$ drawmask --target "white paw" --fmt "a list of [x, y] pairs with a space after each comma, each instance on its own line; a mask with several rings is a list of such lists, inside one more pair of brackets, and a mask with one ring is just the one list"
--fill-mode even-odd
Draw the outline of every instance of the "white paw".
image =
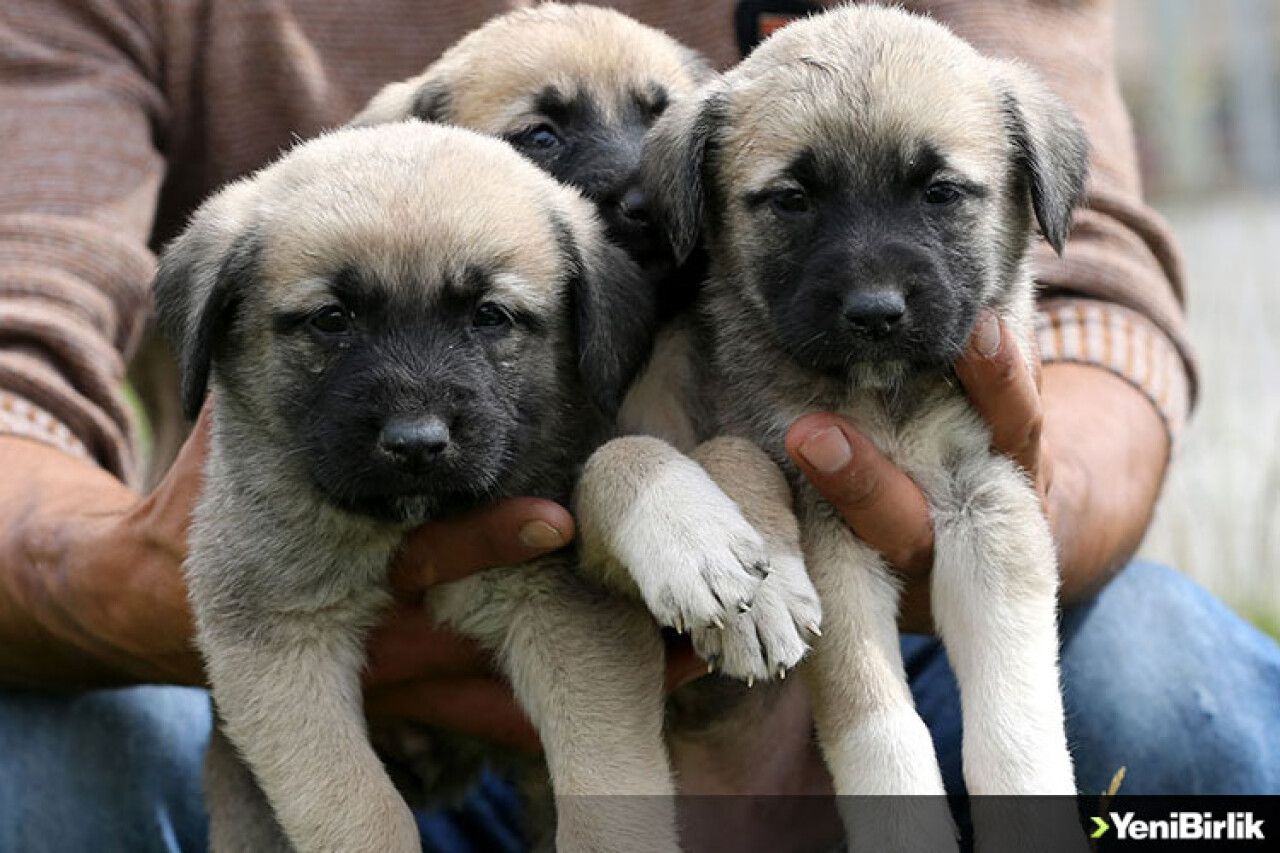
[[690, 460], [681, 460], [665, 466], [661, 476], [642, 493], [619, 526], [613, 550], [632, 577], [650, 611], [659, 623], [682, 632], [726, 628], [735, 617], [751, 608], [762, 579], [769, 573], [767, 548], [758, 532], [748, 523], [735, 503], [725, 495], [698, 464]]
[[819, 635], [822, 615], [818, 596], [807, 575], [801, 557], [775, 557], [772, 563], [772, 573], [758, 586], [750, 611], [735, 614], [722, 630], [715, 628], [693, 630], [692, 635], [693, 648], [708, 664], [709, 668], [751, 684], [758, 680], [783, 678], [807, 653], [811, 641]]

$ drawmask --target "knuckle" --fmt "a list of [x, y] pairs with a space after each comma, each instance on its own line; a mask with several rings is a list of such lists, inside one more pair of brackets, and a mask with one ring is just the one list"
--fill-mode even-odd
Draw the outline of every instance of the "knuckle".
[[1043, 434], [1044, 420], [1042, 411], [1038, 407], [1030, 420], [1027, 424], [1024, 438], [1025, 442], [1024, 446], [1028, 449], [1034, 449], [1039, 447]]
[[1007, 418], [993, 427], [993, 446], [1001, 453], [1014, 456], [1023, 456], [1039, 447], [1043, 431], [1043, 413], [1038, 397], [1028, 397], [1023, 402], [1024, 411], [1017, 418]]
[[994, 386], [1002, 389], [1006, 389], [1018, 386], [1026, 370], [1025, 366], [1017, 354], [1006, 349], [1000, 353], [993, 363], [991, 381]]
[[1021, 453], [1032, 451], [1039, 447], [1043, 428], [1043, 416], [1037, 406], [1035, 411], [1027, 418], [1023, 420], [1016, 435], [1018, 443], [1016, 450]]
[[853, 466], [828, 490], [828, 498], [842, 511], [860, 512], [878, 504], [883, 492], [883, 480], [873, 471]]

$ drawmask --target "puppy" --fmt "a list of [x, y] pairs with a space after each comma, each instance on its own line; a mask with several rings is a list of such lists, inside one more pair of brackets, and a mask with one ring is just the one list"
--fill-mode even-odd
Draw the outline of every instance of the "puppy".
[[[418, 851], [416, 822], [367, 741], [359, 682], [365, 634], [388, 603], [387, 567], [404, 533], [413, 526], [511, 495], [529, 494], [564, 501], [581, 460], [608, 435], [613, 409], [651, 347], [653, 295], [627, 254], [608, 240], [591, 204], [500, 142], [471, 132], [414, 122], [338, 131], [304, 144], [208, 201], [163, 256], [155, 285], [159, 321], [181, 356], [184, 407], [194, 417], [211, 386], [216, 391], [210, 452], [191, 529], [186, 575], [218, 719], [208, 777], [214, 850]], [[647, 798], [646, 809], [608, 802], [587, 807], [580, 793], [670, 794], [671, 782], [661, 738], [663, 653], [658, 633], [643, 608], [584, 584], [563, 552], [518, 569], [496, 570], [432, 590], [428, 603], [437, 619], [490, 648], [541, 736], [559, 809], [558, 844], [562, 850], [671, 850], [677, 845], [667, 797]]]
[[653, 282], [680, 302], [683, 280], [675, 278], [669, 245], [653, 217], [639, 177], [643, 136], [666, 107], [714, 77], [703, 57], [663, 33], [609, 8], [546, 3], [495, 17], [460, 40], [417, 77], [387, 85], [350, 123], [361, 126], [413, 118], [463, 127], [504, 139], [556, 179], [574, 187], [595, 204], [612, 240], [627, 250]]
[[[819, 738], [839, 795], [937, 795], [925, 798], [841, 798], [846, 828], [855, 850], [954, 850], [953, 832], [929, 732], [911, 705], [895, 628], [899, 586], [881, 556], [861, 542], [792, 464], [783, 449], [784, 434], [799, 416], [817, 410], [840, 412], [921, 486], [932, 512], [937, 550], [931, 583], [934, 618], [961, 686], [965, 778], [970, 794], [1075, 794], [1058, 681], [1055, 612], [1058, 579], [1051, 534], [1033, 486], [1011, 461], [990, 451], [990, 432], [968, 403], [951, 370], [982, 308], [994, 310], [1029, 354], [1034, 292], [1026, 260], [1034, 221], [1060, 253], [1087, 176], [1087, 141], [1070, 112], [1022, 67], [982, 56], [937, 23], [893, 9], [862, 7], [836, 10], [787, 26], [697, 98], [676, 105], [657, 123], [646, 146], [646, 187], [680, 257], [703, 238], [711, 267], [693, 331], [695, 388], [690, 421], [701, 436], [722, 432], [755, 442], [786, 472], [796, 497], [805, 561], [823, 602], [823, 634], [802, 669], [811, 689]], [[613, 468], [606, 464], [617, 443], [598, 450], [577, 489], [592, 496], [592, 530], [581, 531], [639, 578], [660, 570], [646, 564], [634, 530], [687, 521], [698, 507], [665, 487], [666, 472], [680, 455], [651, 443], [648, 470], [634, 464], [634, 448]], [[997, 814], [992, 804], [974, 808], [980, 845], [1007, 850], [1036, 850], [1046, 828], [1032, 825], [1026, 812]], [[1080, 837], [1071, 803], [1056, 817], [1073, 845]], [[730, 495], [743, 491], [740, 471], [717, 479]]]
[[[673, 404], [669, 389], [686, 387], [689, 359], [685, 311], [696, 291], [704, 267], [684, 256], [677, 267], [669, 240], [640, 180], [643, 139], [656, 118], [716, 77], [700, 56], [664, 34], [610, 9], [549, 3], [496, 17], [458, 42], [418, 77], [386, 86], [351, 122], [358, 126], [412, 117], [462, 126], [505, 139], [553, 177], [576, 188], [594, 202], [611, 239], [629, 253], [659, 297], [659, 318], [667, 321], [658, 336], [653, 359], [621, 406], [619, 432], [656, 436], [686, 451], [697, 443], [686, 416]], [[753, 447], [716, 444], [702, 449], [695, 461], [682, 457], [668, 466], [667, 489], [675, 505], [691, 492], [700, 496], [697, 512], [661, 525], [641, 525], [628, 540], [644, 557], [631, 563], [653, 569], [642, 574], [623, 570], [608, 547], [594, 537], [597, 498], [590, 491], [574, 497], [575, 512], [586, 520], [582, 566], [614, 589], [643, 598], [662, 625], [692, 633], [697, 650], [725, 674], [751, 682], [784, 673], [802, 657], [822, 613], [799, 554], [798, 533], [764, 540], [748, 519], [756, 503], [748, 493], [731, 500], [709, 479], [707, 467], [751, 468], [759, 476], [742, 479], [759, 486], [773, 473], [775, 494], [786, 492], [773, 464]], [[646, 465], [650, 444], [639, 439], [615, 447], [607, 466]], [[612, 508], [624, 499], [612, 495], [599, 499]], [[777, 576], [767, 586], [760, 583], [766, 571]]]

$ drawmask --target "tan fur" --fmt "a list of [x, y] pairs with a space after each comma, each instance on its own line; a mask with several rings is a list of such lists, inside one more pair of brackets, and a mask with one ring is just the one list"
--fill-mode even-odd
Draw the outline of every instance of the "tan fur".
[[[851, 850], [954, 850], [953, 832], [929, 732], [916, 714], [903, 670], [896, 624], [899, 586], [889, 566], [854, 534], [786, 456], [782, 443], [790, 424], [806, 413], [826, 410], [847, 417], [922, 488], [933, 512], [937, 555], [932, 579], [935, 618], [962, 688], [966, 785], [973, 794], [1074, 794], [1057, 680], [1055, 616], [1057, 576], [1050, 530], [1027, 478], [1007, 459], [991, 454], [989, 433], [945, 371], [913, 371], [905, 361], [849, 364], [847, 380], [821, 374], [795, 360], [776, 335], [769, 295], [761, 283], [760, 255], [773, 220], [750, 195], [794, 185], [787, 168], [805, 151], [839, 162], [852, 175], [890, 159], [909, 163], [926, 140], [948, 163], [934, 179], [966, 180], [986, 188], [987, 203], [965, 238], [990, 273], [972, 285], [979, 303], [996, 311], [1029, 353], [1033, 287], [1024, 262], [1033, 210], [1049, 240], [1060, 247], [1070, 209], [1083, 185], [1083, 137], [1073, 119], [1031, 75], [1014, 64], [982, 57], [937, 23], [896, 10], [848, 6], [792, 24], [766, 41], [743, 63], [667, 113], [647, 140], [649, 184], [679, 246], [691, 246], [690, 234], [704, 217], [712, 269], [689, 345], [700, 382], [682, 398], [709, 400], [713, 415], [699, 431], [703, 439], [722, 431], [752, 440], [786, 471], [794, 490], [805, 561], [823, 602], [822, 635], [801, 668], [813, 696], [818, 735], [842, 805]], [[633, 497], [660, 486], [667, 471], [690, 463], [672, 448], [651, 444], [640, 466], [614, 442], [597, 451], [577, 491], [598, 493], [595, 478], [613, 477], [610, 494]], [[758, 466], [730, 463], [708, 469], [721, 488], [752, 506], [751, 518], [765, 534], [791, 510], [776, 491], [744, 488], [739, 479], [764, 476]], [[1034, 828], [979, 811], [979, 844], [994, 851], [1035, 849]], [[616, 559], [636, 549], [605, 521], [603, 531], [583, 531]], [[651, 509], [660, 529], [692, 506]], [[622, 562], [641, 579], [652, 570]], [[860, 795], [894, 795], [888, 802]]]
[[[218, 346], [212, 378], [218, 395], [204, 489], [193, 518], [187, 577], [221, 731], [210, 746], [209, 791], [215, 850], [367, 851], [409, 853], [420, 848], [415, 821], [368, 743], [361, 701], [362, 640], [390, 600], [385, 573], [406, 526], [337, 510], [312, 485], [274, 405], [299, 357], [287, 338], [271, 333], [273, 315], [316, 306], [322, 285], [346, 268], [383, 281], [392, 304], [418, 305], [413, 295], [442, 287], [470, 265], [490, 270], [495, 293], [535, 314], [546, 327], [545, 359], [572, 366], [569, 282], [626, 257], [605, 242], [592, 205], [495, 140], [465, 131], [410, 122], [375, 128], [342, 130], [297, 147], [275, 164], [221, 192], [194, 216], [190, 227], [165, 253], [157, 289], [163, 323], [182, 345], [188, 373], [200, 345], [201, 315], [246, 239], [258, 245], [255, 265], [242, 273], [233, 330]], [[671, 782], [662, 740], [662, 649], [655, 625], [634, 603], [602, 595], [581, 581], [568, 556], [560, 553], [519, 569], [493, 571], [433, 590], [427, 603], [441, 621], [492, 650], [543, 738], [555, 793], [671, 794]], [[677, 846], [670, 800], [657, 795], [648, 811], [571, 809], [559, 817], [558, 836], [561, 850], [669, 851]], [[590, 408], [580, 399], [555, 408], [564, 435]], [[561, 228], [575, 240], [583, 269], [563, 251]], [[534, 458], [558, 450], [549, 440], [530, 451]]]
[[537, 95], [550, 84], [567, 93], [582, 91], [611, 118], [633, 91], [657, 84], [677, 93], [692, 91], [703, 72], [695, 54], [665, 35], [613, 10], [590, 6], [548, 3], [496, 17], [455, 44], [421, 76], [388, 85], [353, 121], [354, 125], [375, 124], [411, 116], [415, 97], [425, 88], [436, 88], [448, 94], [448, 122], [496, 136], [524, 128], [540, 118], [533, 107]]

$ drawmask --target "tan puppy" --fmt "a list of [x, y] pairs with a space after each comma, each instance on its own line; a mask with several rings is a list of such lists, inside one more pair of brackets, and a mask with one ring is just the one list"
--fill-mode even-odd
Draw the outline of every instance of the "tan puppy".
[[[498, 16], [458, 42], [417, 78], [388, 85], [353, 121], [356, 126], [413, 117], [463, 126], [506, 139], [548, 173], [581, 191], [595, 203], [611, 239], [629, 252], [659, 296], [661, 317], [676, 319], [659, 336], [652, 362], [621, 408], [619, 431], [658, 436], [687, 451], [696, 443], [686, 417], [671, 405], [669, 389], [687, 385], [688, 361], [682, 314], [700, 283], [701, 265], [675, 266], [666, 227], [651, 206], [640, 180], [642, 144], [646, 133], [661, 113], [716, 77], [699, 56], [666, 35], [610, 9], [549, 3]], [[584, 492], [575, 497], [575, 511], [587, 520], [583, 541], [584, 565], [613, 587], [644, 599], [661, 625], [692, 633], [698, 651], [725, 674], [751, 682], [784, 673], [802, 657], [822, 615], [800, 558], [797, 534], [764, 540], [748, 521], [754, 502], [741, 493], [736, 504], [714, 486], [704, 466], [683, 458], [668, 466], [665, 493], [701, 495], [698, 512], [657, 525], [643, 524], [628, 537], [612, 537], [607, 547], [593, 536], [596, 497]], [[711, 446], [698, 459], [706, 465], [749, 466], [762, 474], [742, 482], [765, 483], [773, 465], [755, 448]], [[624, 572], [610, 555], [627, 544], [643, 557], [628, 563], [651, 571]], [[643, 441], [630, 444], [641, 467], [649, 456]], [[612, 507], [626, 498], [617, 495], [600, 497]], [[763, 587], [760, 578], [768, 571], [776, 577]], [[623, 464], [620, 453], [609, 464]], [[647, 497], [664, 500], [652, 489]]]
[[[796, 494], [805, 561], [824, 605], [823, 635], [803, 669], [813, 694], [818, 734], [842, 804], [853, 850], [953, 850], [953, 832], [929, 732], [912, 707], [895, 630], [899, 585], [880, 555], [861, 542], [789, 461], [782, 444], [789, 425], [809, 411], [833, 411], [850, 419], [922, 487], [932, 509], [936, 541], [932, 609], [962, 690], [965, 780], [972, 795], [1075, 794], [1057, 677], [1056, 570], [1051, 533], [1032, 485], [1011, 461], [990, 451], [990, 433], [968, 403], [950, 371], [983, 307], [998, 313], [1030, 353], [1033, 285], [1025, 261], [1034, 221], [1060, 252], [1086, 176], [1086, 141], [1071, 114], [1019, 65], [983, 57], [937, 23], [896, 10], [864, 7], [838, 9], [785, 27], [702, 95], [674, 106], [656, 125], [646, 149], [647, 188], [680, 256], [702, 235], [710, 258], [710, 275], [692, 330], [695, 390], [686, 398], [692, 428], [705, 438], [719, 430], [757, 443], [786, 471]], [[620, 439], [595, 454], [577, 491], [592, 494], [592, 530], [582, 530], [640, 578], [652, 573], [634, 531], [687, 523], [700, 498], [668, 489], [666, 472], [683, 457], [651, 440]], [[1031, 850], [1052, 831], [994, 800], [974, 809], [980, 844], [984, 849]], [[1065, 838], [1080, 839], [1072, 805], [1053, 813]], [[733, 471], [718, 483], [735, 496], [744, 490]], [[648, 472], [639, 476], [637, 442], [644, 442]], [[860, 795], [924, 795], [876, 800]]]
[[357, 126], [415, 118], [463, 127], [505, 139], [559, 181], [573, 186], [595, 203], [612, 239], [634, 256], [657, 286], [672, 272], [670, 247], [653, 218], [639, 179], [641, 147], [645, 133], [666, 108], [714, 76], [702, 57], [664, 34], [616, 11], [599, 7], [545, 3], [496, 17], [461, 39], [418, 77], [388, 85], [351, 122]]
[[[612, 408], [650, 350], [652, 295], [628, 256], [607, 240], [592, 205], [496, 139], [414, 121], [381, 127], [338, 131], [300, 146], [260, 172], [225, 189], [199, 209], [188, 228], [164, 253], [155, 288], [161, 325], [182, 356], [184, 407], [194, 416], [210, 385], [217, 390], [209, 458], [192, 526], [186, 574], [219, 721], [208, 768], [214, 850], [405, 851], [420, 847], [415, 821], [367, 741], [359, 683], [365, 633], [388, 603], [387, 565], [403, 534], [415, 524], [523, 493], [565, 501], [580, 461], [611, 432]], [[491, 648], [543, 740], [554, 793], [562, 798], [557, 841], [562, 850], [672, 850], [676, 843], [669, 798], [578, 807], [583, 793], [671, 794], [671, 782], [661, 736], [663, 653], [658, 633], [643, 608], [585, 585], [564, 552], [516, 569], [492, 571], [432, 590], [428, 603], [439, 620]]]

